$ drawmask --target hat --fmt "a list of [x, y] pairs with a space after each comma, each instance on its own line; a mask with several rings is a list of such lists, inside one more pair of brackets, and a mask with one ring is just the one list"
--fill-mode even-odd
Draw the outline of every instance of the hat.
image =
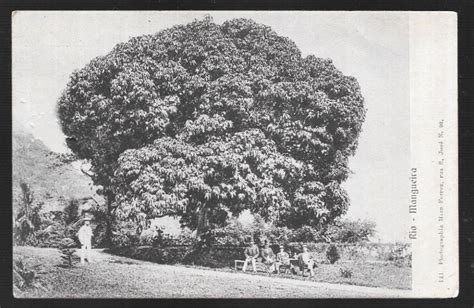
[[279, 245], [279, 248], [284, 248], [284, 245]]
[[92, 220], [91, 217], [87, 216], [85, 216], [84, 219], [84, 221], [91, 221]]

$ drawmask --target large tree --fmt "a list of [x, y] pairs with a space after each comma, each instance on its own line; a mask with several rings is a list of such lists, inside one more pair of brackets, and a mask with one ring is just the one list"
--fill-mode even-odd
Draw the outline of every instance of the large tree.
[[365, 114], [363, 99], [356, 78], [346, 76], [336, 69], [330, 60], [311, 56], [303, 57], [294, 42], [273, 32], [270, 28], [247, 19], [234, 19], [219, 25], [207, 18], [185, 25], [181, 25], [119, 44], [107, 55], [93, 59], [87, 66], [73, 74], [58, 104], [59, 117], [70, 148], [80, 158], [90, 160], [95, 183], [103, 187], [102, 193], [107, 197], [109, 212], [122, 219], [142, 220], [167, 215], [179, 216], [183, 224], [202, 231], [209, 227], [223, 224], [228, 216], [248, 209], [275, 223], [295, 228], [304, 225], [320, 226], [329, 223], [347, 211], [349, 199], [341, 184], [349, 175], [348, 158], [354, 155]]

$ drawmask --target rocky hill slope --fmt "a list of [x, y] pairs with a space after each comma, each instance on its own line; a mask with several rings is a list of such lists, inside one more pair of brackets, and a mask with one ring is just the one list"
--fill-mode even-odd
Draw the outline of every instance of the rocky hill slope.
[[13, 200], [13, 210], [18, 205], [20, 194], [20, 181], [28, 183], [31, 187], [36, 200], [44, 202], [43, 210], [47, 211], [54, 210], [61, 210], [66, 202], [73, 198], [77, 199], [86, 198], [92, 196], [98, 198], [95, 193], [96, 188], [92, 184], [90, 179], [70, 163], [65, 163], [61, 161], [58, 154], [51, 151], [41, 140], [35, 139], [31, 132], [18, 122], [14, 123], [12, 137], [12, 178]]

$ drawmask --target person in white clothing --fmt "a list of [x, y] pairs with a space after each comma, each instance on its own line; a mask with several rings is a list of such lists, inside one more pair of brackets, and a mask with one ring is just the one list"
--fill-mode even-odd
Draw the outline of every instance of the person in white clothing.
[[90, 218], [86, 217], [85, 220], [84, 225], [79, 229], [78, 236], [81, 246], [80, 262], [83, 263], [85, 258], [90, 264], [91, 260], [91, 248], [92, 230], [90, 226]]

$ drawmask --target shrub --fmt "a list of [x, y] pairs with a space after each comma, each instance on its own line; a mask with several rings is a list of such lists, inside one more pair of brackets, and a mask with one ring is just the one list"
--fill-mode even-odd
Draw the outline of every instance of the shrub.
[[43, 203], [35, 201], [34, 195], [30, 185], [27, 183], [22, 181], [20, 184], [21, 192], [20, 203], [20, 207], [15, 218], [13, 232], [14, 230], [14, 235], [15, 243], [19, 245], [27, 245], [36, 246], [38, 242], [34, 234], [41, 226], [41, 217], [40, 213]]
[[248, 238], [253, 236], [258, 245], [263, 245], [265, 241], [275, 244], [286, 244], [290, 242], [308, 243], [326, 243], [330, 242], [341, 243], [356, 243], [368, 241], [369, 237], [375, 235], [375, 223], [368, 221], [348, 221], [350, 220], [337, 221], [332, 225], [326, 229], [320, 229], [307, 225], [294, 229], [290, 229], [286, 227], [279, 227], [266, 223], [260, 215], [255, 213], [253, 222], [247, 225], [243, 225], [238, 219], [234, 218], [230, 219], [226, 226], [212, 230], [213, 243], [220, 245], [233, 245], [240, 246], [248, 244]]
[[409, 267], [412, 267], [412, 254], [410, 253], [405, 257], [404, 264], [405, 264]]
[[77, 245], [76, 244], [74, 240], [70, 238], [64, 238], [61, 242], [60, 248], [59, 248], [61, 255], [60, 254], [61, 261], [62, 262], [58, 265], [65, 268], [70, 268], [72, 267], [78, 262], [79, 258], [75, 253], [75, 249], [73, 248]]
[[233, 266], [235, 259], [242, 259], [244, 248], [242, 247], [230, 246], [214, 246], [208, 249], [196, 249], [196, 246], [190, 245], [183, 245], [181, 246], [159, 247], [146, 246], [136, 247], [131, 246], [127, 247], [115, 247], [105, 250], [108, 253], [162, 264], [174, 264], [178, 263], [200, 265], [215, 268]]
[[332, 244], [331, 246], [330, 244], [326, 252], [326, 257], [330, 264], [334, 264], [336, 261], [340, 259], [340, 256], [338, 250], [336, 246]]
[[176, 239], [175, 241], [175, 245], [195, 245], [197, 240], [194, 234], [190, 229], [186, 228], [184, 228]]
[[13, 268], [13, 285], [21, 290], [25, 289], [26, 287], [33, 286], [35, 277], [35, 273], [33, 270], [29, 269], [24, 265], [23, 260], [19, 259], [14, 261]]
[[346, 278], [351, 278], [353, 274], [352, 270], [351, 270], [347, 268], [341, 268], [339, 269], [341, 277]]
[[284, 227], [277, 227], [267, 223], [258, 215], [254, 215], [254, 221], [250, 224], [244, 226], [241, 222], [234, 218], [229, 220], [228, 224], [224, 227], [212, 230], [213, 244], [222, 245], [226, 245], [243, 246], [247, 245], [250, 237], [253, 237], [257, 245], [263, 245], [266, 240], [273, 244], [285, 244], [291, 241], [294, 241], [294, 230]]
[[21, 297], [21, 293], [28, 288], [35, 288], [40, 289], [44, 291], [47, 291], [45, 284], [41, 281], [36, 269], [31, 269], [28, 265], [24, 263], [22, 258], [15, 258], [13, 264], [13, 289], [15, 297]]
[[[93, 233], [92, 243], [93, 247], [102, 247], [100, 248], [108, 246], [107, 240], [106, 237], [106, 225], [107, 224], [98, 222], [100, 223], [95, 222], [93, 225], [95, 225], [95, 228], [93, 227], [94, 232]], [[96, 219], [96, 216], [93, 217]]]
[[[14, 234], [15, 244], [42, 247], [60, 248], [63, 238], [70, 238], [79, 244], [77, 233], [82, 224], [82, 220], [78, 211], [80, 203], [83, 199], [75, 199], [73, 198], [68, 201], [60, 197], [63, 207], [61, 211], [51, 211], [44, 213], [40, 213], [43, 205], [42, 202], [36, 202], [30, 187], [27, 183], [22, 182], [20, 185], [22, 189], [21, 192], [22, 195], [19, 209], [16, 215], [14, 225]], [[106, 242], [106, 238], [105, 234], [107, 217], [103, 209], [93, 207], [89, 212], [93, 215], [94, 219], [93, 225], [94, 235], [92, 239], [92, 243], [94, 247], [103, 247]], [[138, 241], [132, 241], [133, 244]]]
[[131, 246], [132, 244], [132, 242], [127, 234], [118, 233], [120, 234], [115, 234], [113, 235], [111, 240], [112, 244], [112, 246], [117, 247], [124, 247]]
[[136, 259], [153, 262], [161, 264], [170, 264], [183, 263], [188, 254], [192, 251], [192, 247], [188, 246], [170, 247], [161, 248], [155, 247], [146, 246], [136, 247], [131, 246], [127, 247], [114, 247], [106, 250], [106, 252], [117, 255], [124, 256]]
[[368, 241], [370, 237], [374, 235], [376, 231], [375, 232], [376, 223], [367, 220], [361, 221], [359, 220], [355, 221], [345, 220], [337, 221], [332, 225], [328, 227], [324, 235], [333, 242], [342, 243], [355, 243], [364, 241]]
[[78, 224], [78, 221], [68, 224], [68, 214], [61, 212], [58, 211], [54, 212], [44, 213], [42, 221], [41, 228], [34, 233], [35, 237], [37, 241], [37, 244], [33, 246], [43, 247], [60, 248], [62, 243], [63, 239], [68, 238], [72, 239], [77, 243], [79, 243], [77, 236], [78, 229], [80, 228], [80, 224]]
[[154, 245], [158, 237], [158, 232], [157, 232], [153, 229], [146, 229], [140, 234], [139, 239], [139, 244], [142, 245], [150, 245], [148, 246]]
[[155, 262], [159, 263], [168, 264], [174, 264], [181, 263], [185, 260], [186, 256], [190, 251], [190, 247], [186, 246], [181, 246], [183, 247], [167, 247], [160, 250], [157, 250], [156, 257], [157, 258]]
[[320, 242], [324, 241], [320, 231], [310, 226], [301, 226], [303, 227], [297, 229], [293, 231], [292, 236], [292, 240], [296, 242]]
[[214, 246], [209, 249], [203, 250], [194, 250], [190, 252], [184, 260], [184, 263], [205, 266], [213, 268], [232, 267], [234, 266], [234, 260], [242, 259], [243, 255], [244, 247], [232, 246]]
[[236, 245], [234, 246], [245, 245], [249, 237], [253, 235], [251, 228], [246, 228], [236, 219], [231, 219], [225, 227], [213, 229], [211, 232], [211, 235], [213, 239], [213, 244], [222, 245]]
[[79, 200], [74, 198], [72, 198], [66, 205], [63, 210], [65, 214], [65, 224], [67, 225], [71, 224], [75, 222], [79, 219], [78, 211], [79, 207]]
[[411, 252], [408, 251], [408, 244], [403, 245], [399, 244], [398, 245], [392, 246], [385, 258], [388, 261], [393, 262], [394, 265], [398, 267], [402, 267], [406, 266], [411, 267], [412, 265], [412, 256]]
[[294, 230], [290, 229], [286, 227], [278, 227], [272, 226], [267, 230], [266, 235], [267, 237], [270, 242], [276, 244], [285, 244], [289, 242], [294, 240]]
[[167, 247], [174, 246], [191, 246], [196, 244], [197, 240], [194, 234], [193, 234], [186, 229], [176, 236], [172, 236], [169, 234], [164, 233], [161, 229], [150, 228], [141, 232], [139, 239], [139, 245], [144, 246]]
[[119, 221], [114, 223], [114, 229], [111, 240], [112, 246], [123, 247], [133, 245], [137, 245], [140, 243], [140, 239], [139, 235], [137, 231], [137, 225], [132, 222], [123, 221]]
[[46, 228], [36, 232], [36, 237], [39, 242], [38, 246], [42, 247], [61, 248], [61, 242], [65, 237], [65, 226], [61, 224], [57, 223], [53, 223]]

